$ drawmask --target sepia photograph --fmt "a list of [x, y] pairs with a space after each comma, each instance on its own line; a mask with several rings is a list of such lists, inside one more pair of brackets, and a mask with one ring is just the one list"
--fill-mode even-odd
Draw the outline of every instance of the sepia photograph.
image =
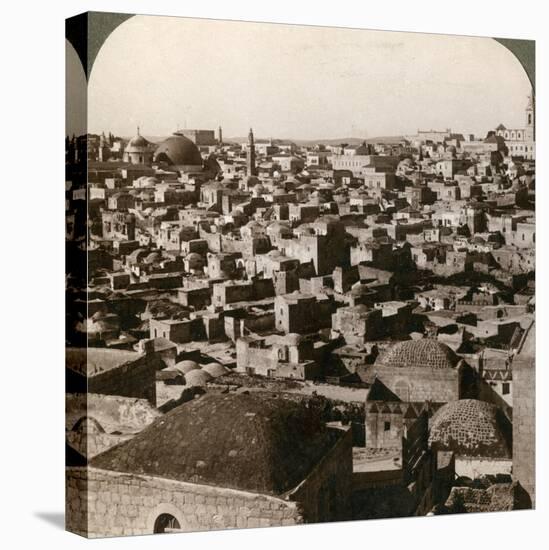
[[536, 509], [535, 439], [536, 261], [536, 68], [534, 40], [443, 34], [185, 17], [89, 12], [66, 19], [65, 244], [65, 529], [84, 537], [98, 538]]

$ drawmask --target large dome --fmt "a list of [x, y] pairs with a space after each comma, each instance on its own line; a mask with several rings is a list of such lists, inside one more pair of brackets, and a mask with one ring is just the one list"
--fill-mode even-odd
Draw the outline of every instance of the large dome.
[[446, 345], [433, 339], [427, 339], [403, 341], [395, 344], [385, 352], [377, 362], [384, 366], [393, 367], [417, 367], [437, 369], [454, 368], [459, 361], [459, 357]]
[[339, 436], [324, 424], [316, 407], [267, 394], [255, 393], [251, 394], [209, 394], [178, 407], [156, 420], [133, 438], [95, 457], [90, 466], [121, 472], [162, 477], [176, 480], [279, 495], [295, 487], [309, 475], [318, 462], [334, 444]]
[[500, 410], [494, 404], [471, 399], [465, 399], [447, 403], [436, 412], [431, 420], [429, 443], [435, 446], [436, 450], [444, 450], [453, 451], [461, 455], [500, 458], [507, 458], [511, 457], [510, 446], [510, 434], [509, 423]]
[[202, 158], [196, 145], [188, 138], [180, 134], [175, 133], [159, 144], [155, 152], [154, 157], [154, 162], [163, 162], [169, 165], [184, 166], [202, 166]]

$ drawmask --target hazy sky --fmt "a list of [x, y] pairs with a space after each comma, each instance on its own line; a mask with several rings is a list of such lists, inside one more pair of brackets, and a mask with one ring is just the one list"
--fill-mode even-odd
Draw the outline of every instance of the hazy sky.
[[524, 109], [530, 89], [528, 78], [515, 57], [503, 46], [489, 38], [466, 37], [190, 19], [170, 17], [137, 16], [125, 22], [107, 39], [95, 62], [89, 82], [89, 128], [91, 132], [111, 131], [117, 135], [132, 136], [138, 124], [145, 135], [161, 136], [169, 134], [179, 127], [213, 129], [221, 125], [225, 136], [244, 136], [252, 126], [257, 136], [314, 139], [344, 137], [369, 137], [415, 133], [417, 129], [451, 129], [483, 135], [501, 122], [510, 127], [524, 125]]

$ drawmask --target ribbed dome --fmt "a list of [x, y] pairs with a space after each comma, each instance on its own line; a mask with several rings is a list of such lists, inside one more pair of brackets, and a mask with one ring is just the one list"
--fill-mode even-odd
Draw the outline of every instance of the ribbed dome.
[[437, 369], [454, 368], [459, 361], [458, 356], [446, 345], [433, 339], [427, 339], [405, 341], [397, 343], [387, 350], [377, 362], [385, 366], [394, 367], [417, 367]]
[[155, 151], [154, 158], [155, 162], [163, 162], [169, 165], [183, 165], [202, 166], [202, 158], [196, 145], [188, 138], [175, 132], [174, 134], [162, 142]]
[[437, 450], [449, 450], [466, 456], [503, 457], [507, 458], [511, 456], [510, 447], [508, 422], [501, 411], [494, 404], [471, 399], [466, 399], [447, 403], [438, 410], [431, 420], [429, 443], [435, 446]]

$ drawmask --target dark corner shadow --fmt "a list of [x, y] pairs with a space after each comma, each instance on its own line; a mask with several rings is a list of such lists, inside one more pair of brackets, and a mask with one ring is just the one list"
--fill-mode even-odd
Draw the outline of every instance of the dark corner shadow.
[[65, 528], [65, 516], [64, 512], [34, 512], [34, 516], [55, 527], [56, 528], [64, 530]]

